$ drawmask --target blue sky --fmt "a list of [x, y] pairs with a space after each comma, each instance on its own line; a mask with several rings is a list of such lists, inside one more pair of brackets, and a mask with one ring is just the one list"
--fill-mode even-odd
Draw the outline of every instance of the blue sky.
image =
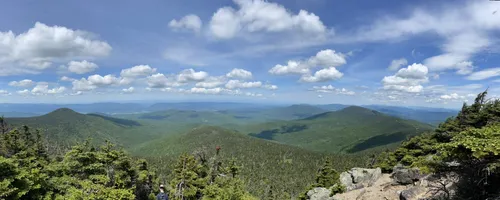
[[488, 88], [492, 97], [500, 95], [499, 35], [500, 27], [500, 2], [479, 0], [475, 1], [378, 1], [286, 0], [274, 1], [252, 0], [219, 0], [215, 1], [175, 0], [161, 1], [73, 1], [29, 2], [15, 1], [3, 2], [0, 8], [0, 103], [83, 103], [108, 101], [235, 101], [242, 102], [380, 104], [458, 108], [463, 102], [471, 102], [476, 94]]

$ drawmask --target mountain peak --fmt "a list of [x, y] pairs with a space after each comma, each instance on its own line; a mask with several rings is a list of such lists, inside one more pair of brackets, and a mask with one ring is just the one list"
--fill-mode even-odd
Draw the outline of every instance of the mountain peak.
[[358, 106], [351, 106], [347, 107], [338, 111], [339, 112], [343, 112], [360, 113], [375, 113], [375, 114], [379, 113], [379, 112], [366, 108]]
[[48, 115], [53, 115], [58, 114], [56, 115], [64, 114], [68, 114], [72, 115], [77, 114], [81, 114], [71, 109], [67, 108], [60, 108], [58, 109], [57, 109], [47, 114]]

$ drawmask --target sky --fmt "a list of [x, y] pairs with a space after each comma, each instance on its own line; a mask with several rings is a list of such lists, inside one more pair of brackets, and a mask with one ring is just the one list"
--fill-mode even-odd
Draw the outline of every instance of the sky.
[[491, 98], [500, 97], [500, 12], [500, 2], [483, 0], [409, 1], [385, 0], [376, 1], [366, 0], [341, 1], [337, 0], [224, 0], [208, 1], [202, 0], [100, 1], [5, 1], [0, 7], [0, 103], [73, 103], [151, 101], [217, 101], [327, 104], [334, 103], [363, 105], [372, 104], [458, 108], [465, 102], [471, 103], [477, 94], [487, 89]]

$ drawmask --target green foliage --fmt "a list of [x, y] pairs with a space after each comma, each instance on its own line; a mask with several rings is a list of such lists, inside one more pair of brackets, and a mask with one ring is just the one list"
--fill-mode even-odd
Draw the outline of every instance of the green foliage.
[[324, 163], [321, 168], [320, 168], [316, 174], [315, 178], [315, 182], [306, 189], [299, 197], [299, 199], [306, 199], [307, 197], [307, 192], [312, 189], [316, 187], [319, 187], [330, 188], [331, 191], [331, 195], [335, 195], [335, 194], [344, 192], [345, 191], [345, 187], [341, 184], [339, 178], [340, 178], [340, 174], [333, 168], [330, 160], [326, 159]]
[[75, 146], [61, 158], [50, 158], [45, 151], [46, 147], [38, 131], [33, 133], [26, 125], [21, 131], [15, 129], [1, 134], [0, 142], [2, 149], [0, 156], [0, 199], [146, 199], [151, 192], [152, 174], [148, 173], [147, 165], [144, 160], [136, 162], [126, 155], [124, 151], [114, 149], [110, 142], [99, 148], [92, 147], [88, 142]]
[[[216, 152], [207, 150], [219, 146], [222, 148], [218, 158], [222, 163], [227, 163], [226, 166], [231, 166], [232, 160], [239, 165], [234, 165], [235, 169], [241, 167], [236, 174], [243, 182], [248, 191], [253, 195], [261, 199], [271, 198], [270, 191], [272, 191], [272, 199], [283, 199], [287, 197], [297, 198], [304, 188], [314, 182], [316, 170], [320, 168], [322, 164], [321, 160], [326, 157], [334, 161], [331, 166], [336, 170], [341, 171], [355, 167], [364, 167], [367, 155], [353, 155], [325, 154], [309, 151], [299, 148], [251, 137], [232, 131], [216, 127], [205, 126], [196, 128], [185, 134], [175, 137], [170, 137], [149, 143], [136, 151], [138, 156], [146, 157], [152, 165], [158, 166], [157, 175], [164, 174], [168, 175], [172, 174], [173, 165], [178, 161], [173, 159], [184, 153], [190, 153], [202, 151], [207, 153], [207, 157], [213, 157]], [[169, 175], [164, 179], [172, 179]]]
[[242, 180], [237, 177], [239, 168], [236, 164], [234, 160], [229, 161], [227, 166], [219, 159], [218, 152], [212, 158], [207, 159], [205, 152], [198, 152], [198, 160], [192, 155], [182, 154], [174, 167], [173, 178], [170, 183], [172, 188], [170, 192], [172, 199], [185, 200], [195, 199], [218, 200], [229, 200], [252, 199], [254, 198], [245, 190], [245, 186]]
[[420, 167], [427, 171], [446, 176], [450, 175], [458, 177], [456, 198], [461, 199], [487, 199], [496, 196], [500, 191], [500, 148], [500, 100], [486, 100], [486, 91], [479, 94], [476, 98], [474, 104], [470, 105], [464, 104], [457, 117], [449, 119], [438, 127], [434, 132], [415, 137], [405, 142], [395, 151], [391, 153], [383, 155], [382, 160], [377, 164], [386, 171], [390, 171], [389, 167], [393, 166], [397, 163], [401, 163], [407, 166], [413, 166]]

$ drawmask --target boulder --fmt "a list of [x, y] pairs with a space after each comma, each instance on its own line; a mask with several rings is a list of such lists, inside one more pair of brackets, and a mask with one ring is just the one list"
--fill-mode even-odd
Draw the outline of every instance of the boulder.
[[374, 169], [360, 168], [352, 168], [351, 170], [344, 172], [343, 171], [340, 175], [340, 181], [343, 186], [345, 186], [347, 192], [348, 191], [349, 191], [371, 186], [371, 185], [379, 179], [382, 174], [381, 169], [379, 168]]
[[400, 191], [399, 199], [402, 200], [411, 200], [420, 199], [417, 197], [419, 197], [426, 192], [426, 189], [422, 187], [418, 186], [414, 186], [416, 187], [413, 187]]
[[310, 190], [307, 193], [308, 199], [313, 200], [338, 200], [334, 197], [331, 197], [331, 190], [326, 188], [321, 187], [317, 187]]
[[398, 184], [405, 185], [412, 184], [417, 181], [420, 180], [421, 176], [422, 176], [419, 169], [417, 168], [406, 168], [399, 164], [393, 168], [393, 174], [392, 172], [391, 178], [393, 178], [394, 182]]

